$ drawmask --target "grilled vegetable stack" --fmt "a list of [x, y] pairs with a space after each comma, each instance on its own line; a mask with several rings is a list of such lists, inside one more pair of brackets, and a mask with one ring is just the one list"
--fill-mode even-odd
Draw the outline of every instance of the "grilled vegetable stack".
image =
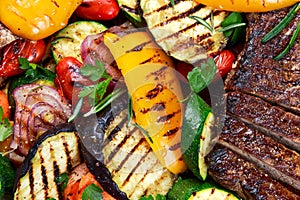
[[104, 36], [104, 43], [109, 48], [115, 59], [119, 68], [123, 74], [132, 102], [132, 121], [141, 129], [142, 129], [146, 139], [163, 166], [167, 167], [170, 171], [176, 174], [186, 171], [186, 166], [181, 157], [182, 153], [180, 147], [183, 105], [180, 102], [183, 98], [180, 85], [173, 67], [172, 59], [165, 54], [152, 40], [149, 34], [146, 31], [138, 30], [121, 37], [116, 34], [107, 32]]

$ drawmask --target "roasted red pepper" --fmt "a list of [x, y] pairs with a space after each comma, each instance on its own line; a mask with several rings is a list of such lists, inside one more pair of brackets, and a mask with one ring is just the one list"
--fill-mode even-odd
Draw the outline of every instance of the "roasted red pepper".
[[81, 18], [88, 20], [94, 20], [99, 21], [106, 20], [110, 20], [116, 17], [118, 14], [120, 10], [118, 3], [114, 0], [83, 0], [82, 4], [75, 10], [75, 14]]
[[44, 41], [43, 40], [33, 41], [23, 39], [19, 39], [10, 43], [4, 47], [0, 50], [0, 77], [9, 76], [14, 76], [19, 74], [23, 72], [25, 70], [20, 69], [19, 64], [20, 66], [19, 62], [18, 57], [26, 58], [29, 62], [36, 63], [40, 62], [44, 55], [46, 50], [46, 45]]

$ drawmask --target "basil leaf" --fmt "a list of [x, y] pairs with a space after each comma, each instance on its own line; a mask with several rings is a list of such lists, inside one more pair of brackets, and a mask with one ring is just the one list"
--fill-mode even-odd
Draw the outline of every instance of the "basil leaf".
[[102, 189], [94, 184], [92, 184], [88, 186], [84, 189], [84, 191], [82, 195], [82, 200], [102, 200], [102, 191], [103, 193]]
[[206, 88], [209, 83], [214, 79], [217, 69], [217, 68], [213, 59], [211, 58], [208, 59], [208, 60], [200, 65], [200, 67], [194, 67], [193, 70], [188, 73], [187, 78], [189, 82], [191, 88], [195, 93], [199, 93], [201, 91], [205, 88]]

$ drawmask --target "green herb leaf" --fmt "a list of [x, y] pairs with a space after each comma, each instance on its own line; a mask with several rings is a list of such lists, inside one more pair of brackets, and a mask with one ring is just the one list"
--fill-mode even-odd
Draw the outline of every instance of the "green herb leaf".
[[102, 200], [102, 191], [103, 193], [102, 189], [94, 184], [92, 184], [88, 186], [84, 189], [84, 191], [82, 195], [82, 200]]
[[104, 63], [99, 61], [100, 60], [96, 60], [95, 62], [95, 66], [91, 64], [87, 64], [83, 66], [79, 69], [79, 72], [84, 76], [85, 76], [89, 77], [92, 81], [96, 81], [100, 79], [101, 78], [107, 78], [109, 76], [106, 72]]
[[278, 34], [286, 27], [296, 14], [300, 8], [300, 3], [296, 3], [285, 17], [269, 32], [261, 39], [261, 42], [266, 42], [270, 40]]
[[208, 60], [200, 65], [200, 67], [194, 67], [193, 70], [188, 73], [187, 78], [189, 82], [191, 88], [195, 93], [199, 93], [201, 91], [214, 79], [217, 69], [217, 68], [213, 59], [211, 58], [208, 59]]
[[20, 64], [20, 69], [22, 69], [26, 70], [31, 68], [29, 64], [29, 61], [25, 58], [23, 58], [19, 57], [18, 60]]
[[217, 30], [224, 33], [225, 37], [229, 38], [229, 43], [232, 45], [242, 40], [242, 39], [246, 32], [246, 28], [245, 25], [246, 25], [244, 17], [242, 13], [236, 12], [232, 12], [222, 21], [221, 26], [223, 28], [221, 28]]
[[0, 121], [1, 119], [0, 124], [0, 142], [2, 142], [10, 136], [11, 136], [13, 132], [13, 128], [10, 124], [9, 120], [6, 118], [5, 117], [2, 121], [3, 115], [3, 109], [0, 105]]
[[297, 28], [294, 32], [290, 41], [287, 46], [280, 54], [273, 58], [276, 60], [278, 60], [284, 57], [290, 50], [294, 44], [299, 34], [300, 30], [300, 22], [298, 22], [298, 24]]
[[204, 26], [212, 32], [214, 32], [214, 27], [208, 23], [208, 22], [201, 18], [197, 16], [190, 16], [188, 17], [196, 20], [196, 21]]
[[48, 198], [45, 200], [57, 200], [54, 198]]
[[174, 0], [170, 0], [171, 6], [174, 8], [175, 5]]
[[109, 94], [103, 99], [99, 102], [98, 103], [98, 104], [91, 108], [91, 110], [83, 115], [85, 117], [87, 117], [91, 115], [101, 111], [102, 110], [111, 103], [124, 93], [124, 91], [122, 91], [119, 89], [117, 90], [116, 90]]
[[62, 190], [64, 191], [67, 185], [69, 178], [67, 173], [63, 173], [61, 174], [57, 177], [55, 178], [55, 182], [59, 184]]

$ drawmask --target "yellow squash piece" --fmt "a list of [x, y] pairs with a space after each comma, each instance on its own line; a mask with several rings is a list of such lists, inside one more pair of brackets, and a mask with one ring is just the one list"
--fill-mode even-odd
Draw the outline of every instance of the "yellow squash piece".
[[220, 1], [210, 0], [194, 0], [197, 2], [217, 9], [224, 10], [242, 12], [264, 12], [272, 10], [274, 10], [290, 6], [300, 1], [298, 0], [224, 0]]
[[0, 7], [0, 21], [10, 29], [15, 35], [32, 40], [37, 40], [42, 39], [52, 34], [61, 29], [67, 25], [69, 19], [77, 7], [81, 4], [82, 0], [1, 0]]
[[109, 48], [115, 59], [119, 68], [124, 76], [127, 87], [132, 100], [133, 121], [146, 131], [145, 137], [161, 163], [172, 172], [176, 174], [186, 171], [186, 166], [181, 157], [182, 153], [180, 147], [183, 112], [183, 106], [180, 101], [183, 97], [180, 85], [174, 69], [174, 65], [171, 58], [166, 55], [164, 51], [159, 48], [152, 40], [148, 33], [143, 31], [129, 33], [121, 38], [113, 33], [106, 33], [104, 36], [104, 43]]

